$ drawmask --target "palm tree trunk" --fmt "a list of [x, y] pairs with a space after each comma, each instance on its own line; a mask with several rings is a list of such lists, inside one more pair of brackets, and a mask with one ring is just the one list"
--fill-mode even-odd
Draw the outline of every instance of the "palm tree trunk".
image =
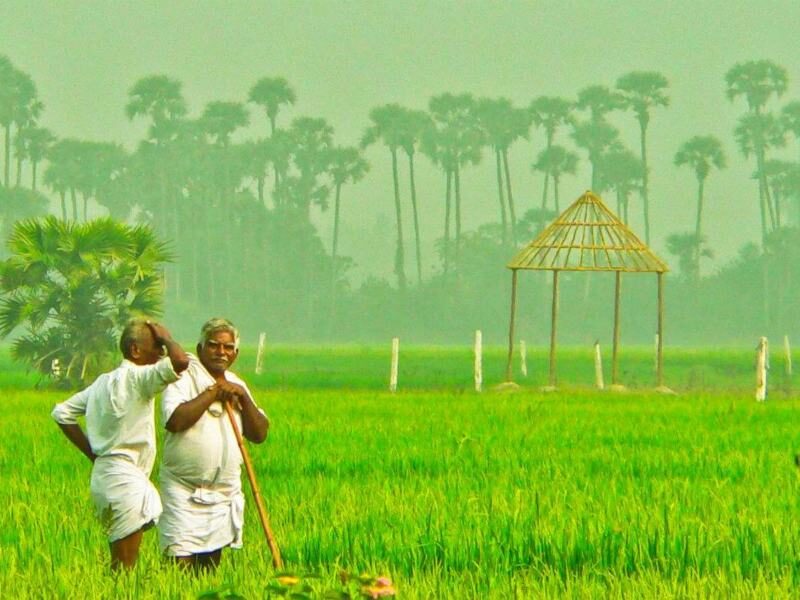
[[396, 213], [397, 237], [395, 260], [395, 272], [398, 282], [398, 286], [401, 291], [405, 291], [406, 285], [404, 266], [404, 253], [401, 210], [399, 188], [398, 168], [397, 161], [397, 152], [395, 148], [391, 149], [394, 196]]
[[642, 176], [642, 186], [641, 190], [643, 203], [643, 211], [645, 231], [645, 242], [649, 247], [650, 243], [649, 205], [648, 178], [647, 151], [646, 144], [646, 137], [647, 123], [640, 121], [640, 142], [643, 171]]
[[554, 197], [555, 205], [558, 212], [559, 200], [559, 177], [556, 175], [553, 176], [554, 186]]
[[508, 239], [507, 230], [507, 220], [504, 195], [503, 190], [503, 180], [501, 172], [501, 156], [499, 148], [496, 148], [495, 152], [496, 156], [496, 171], [498, 190], [498, 196], [501, 214], [502, 234], [502, 239], [503, 245], [507, 244]]
[[89, 194], [86, 193], [82, 194], [83, 200], [83, 217], [84, 223], [88, 221], [88, 195]]
[[70, 198], [72, 206], [72, 210], [73, 220], [77, 222], [78, 218], [78, 213], [76, 193], [75, 188], [71, 186], [70, 191]]
[[60, 190], [59, 193], [61, 202], [62, 220], [66, 222], [67, 220], [66, 196], [66, 190]]
[[36, 192], [37, 186], [37, 170], [38, 164], [36, 161], [32, 161], [32, 191]]
[[4, 185], [7, 189], [9, 186], [10, 173], [11, 135], [11, 125], [9, 122], [5, 127], [5, 132], [4, 149], [5, 153], [4, 162]]
[[342, 185], [337, 183], [335, 192], [334, 211], [333, 237], [332, 242], [331, 263], [330, 310], [330, 316], [329, 323], [333, 324], [336, 314], [336, 295], [337, 263], [338, 239], [339, 228], [340, 206], [340, 193]]
[[257, 179], [257, 191], [259, 203], [263, 206], [264, 202], [264, 193], [265, 181], [265, 177], [262, 173]]
[[444, 273], [447, 274], [449, 265], [449, 252], [450, 230], [451, 197], [452, 195], [452, 170], [446, 167], [446, 183], [445, 214], [443, 258], [444, 264]]
[[458, 266], [460, 254], [461, 220], [461, 205], [460, 182], [460, 170], [459, 165], [456, 164], [454, 171], [455, 203], [455, 261]]
[[420, 232], [419, 228], [417, 202], [416, 199], [415, 176], [413, 153], [408, 153], [409, 165], [410, 189], [414, 224], [415, 238], [416, 261], [417, 265], [418, 285], [422, 280], [421, 253]]
[[775, 230], [775, 218], [766, 179], [764, 164], [764, 152], [763, 148], [759, 148], [756, 152], [757, 161], [758, 181], [759, 193], [762, 217], [762, 233], [763, 239], [765, 241], [768, 230], [766, 219], [766, 214], [769, 214], [769, 221], [771, 229]]
[[695, 253], [695, 268], [696, 280], [699, 281], [700, 275], [700, 257], [701, 235], [702, 231], [701, 228], [704, 194], [704, 178], [698, 178], [698, 190], [697, 209], [695, 233], [695, 240], [696, 244]]
[[21, 157], [17, 157], [16, 174], [16, 181], [15, 186], [20, 188], [22, 176], [22, 164], [23, 162]]
[[510, 174], [510, 170], [507, 157], [507, 149], [503, 149], [502, 154], [505, 175], [507, 195], [509, 209], [509, 213], [511, 225], [511, 240], [513, 245], [516, 246], [516, 217], [512, 189]]

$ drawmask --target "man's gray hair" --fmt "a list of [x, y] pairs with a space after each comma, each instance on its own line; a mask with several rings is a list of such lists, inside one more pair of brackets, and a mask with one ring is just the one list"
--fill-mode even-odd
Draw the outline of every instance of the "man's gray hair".
[[240, 338], [239, 332], [236, 326], [228, 319], [215, 317], [210, 319], [202, 325], [199, 342], [202, 347], [216, 332], [228, 332], [233, 336], [236, 349], [238, 350]]
[[134, 343], [140, 345], [144, 343], [149, 328], [146, 323], [147, 319], [142, 317], [130, 319], [123, 328], [120, 338], [119, 347], [122, 354], [125, 358], [130, 358], [131, 349]]

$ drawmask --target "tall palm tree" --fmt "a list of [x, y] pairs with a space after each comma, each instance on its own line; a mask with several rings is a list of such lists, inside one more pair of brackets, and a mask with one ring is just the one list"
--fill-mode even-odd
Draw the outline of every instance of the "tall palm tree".
[[689, 281], [699, 282], [699, 258], [703, 257], [708, 258], [713, 258], [713, 253], [707, 245], [707, 239], [703, 236], [698, 236], [692, 232], [678, 233], [669, 235], [666, 239], [667, 251], [678, 259], [680, 273], [686, 277]]
[[275, 78], [260, 78], [251, 88], [248, 95], [248, 101], [263, 107], [270, 124], [270, 130], [271, 134], [275, 134], [277, 116], [282, 105], [294, 105], [296, 101], [296, 95], [286, 79], [282, 77]]
[[764, 169], [775, 211], [776, 230], [780, 230], [783, 226], [782, 221], [781, 205], [792, 195], [793, 172], [798, 168], [798, 164], [787, 161], [775, 159], [770, 159], [765, 162]]
[[781, 111], [781, 122], [785, 131], [792, 134], [799, 146], [800, 144], [800, 101], [793, 101], [784, 106]]
[[[570, 123], [572, 111], [574, 107], [574, 103], [561, 97], [540, 96], [532, 101], [529, 108], [533, 122], [537, 127], [541, 127], [545, 132], [546, 145], [545, 150], [550, 149], [555, 141], [555, 136], [559, 128]], [[542, 198], [542, 207], [546, 206], [550, 175], [545, 171]]]
[[321, 179], [329, 171], [334, 130], [323, 118], [300, 117], [293, 120], [287, 134], [290, 141], [291, 161], [298, 175], [286, 178], [286, 185], [283, 191], [286, 196], [286, 201], [301, 209], [309, 223], [311, 206], [317, 206], [323, 210], [327, 209], [327, 201], [329, 194], [329, 186]]
[[592, 168], [591, 177], [591, 189], [595, 190], [599, 189], [602, 165], [602, 158], [605, 153], [618, 145], [619, 131], [604, 120], [595, 121], [589, 120], [587, 121], [574, 121], [571, 135], [577, 146], [585, 150]]
[[[37, 97], [36, 87], [29, 75], [14, 68], [8, 59], [0, 56], [0, 124], [4, 129], [5, 136], [4, 143], [5, 158], [4, 165], [4, 184], [7, 188], [10, 184], [10, 168], [12, 137], [11, 128], [15, 125], [18, 131], [25, 126], [33, 125], [44, 107]], [[18, 166], [18, 174], [21, 170], [21, 161]]]
[[629, 224], [629, 199], [632, 192], [641, 188], [644, 178], [644, 167], [642, 161], [626, 148], [621, 146], [613, 148], [601, 157], [602, 167], [600, 171], [599, 186], [600, 191], [607, 190], [614, 190], [617, 200], [617, 211], [624, 223]]
[[[718, 170], [726, 167], [726, 158], [720, 141], [715, 136], [695, 136], [681, 145], [674, 158], [674, 164], [679, 167], [685, 165], [694, 171], [698, 185], [696, 218], [695, 239], [703, 239], [702, 232], [702, 217], [704, 202], [704, 191], [706, 179], [714, 167]], [[699, 277], [699, 255], [695, 258], [698, 266], [697, 273]], [[699, 244], [696, 251], [700, 251]]]
[[485, 138], [492, 147], [495, 153], [498, 188], [498, 195], [501, 209], [502, 233], [502, 240], [504, 244], [508, 242], [507, 227], [503, 195], [503, 180], [502, 173], [505, 172], [505, 182], [511, 226], [511, 238], [512, 244], [516, 245], [516, 238], [515, 234], [517, 227], [515, 210], [508, 161], [508, 151], [513, 142], [521, 138], [528, 139], [532, 118], [531, 114], [526, 110], [515, 108], [509, 99], [504, 98], [479, 100], [476, 106], [476, 114], [480, 127], [482, 127]]
[[398, 151], [403, 142], [405, 110], [397, 104], [389, 104], [371, 109], [369, 116], [372, 123], [362, 136], [361, 147], [365, 148], [379, 141], [389, 148], [391, 157], [397, 236], [394, 269], [399, 289], [405, 292], [406, 282], [404, 260], [404, 250], [397, 156]]
[[594, 122], [606, 121], [606, 115], [614, 111], [623, 109], [625, 106], [625, 101], [620, 93], [610, 90], [607, 86], [601, 85], [591, 85], [579, 91], [575, 107], [581, 110], [588, 111], [590, 120]]
[[[441, 158], [441, 164], [446, 165], [452, 180], [455, 203], [455, 257], [458, 262], [461, 240], [461, 191], [460, 176], [462, 167], [472, 164], [477, 165], [482, 157], [482, 149], [486, 142], [485, 135], [479, 124], [476, 114], [476, 102], [472, 94], [461, 94], [455, 95], [447, 93], [430, 98], [429, 110], [435, 126], [432, 130], [432, 135], [436, 142], [434, 146], [438, 147], [437, 153]], [[448, 218], [449, 214], [446, 209], [446, 232], [449, 225]]]
[[[769, 148], [774, 147], [782, 147], [785, 143], [785, 132], [774, 115], [767, 113], [759, 113], [753, 112], [746, 114], [740, 118], [734, 134], [741, 151], [746, 158], [754, 153], [756, 159], [757, 171], [756, 169], [759, 191], [759, 205], [762, 228], [762, 243], [766, 238], [769, 230], [776, 227], [775, 216], [765, 172], [766, 155]], [[769, 217], [770, 228], [767, 223], [767, 214]]]
[[771, 61], [765, 60], [758, 60], [735, 64], [725, 75], [726, 89], [726, 95], [731, 101], [740, 96], [745, 96], [749, 112], [760, 113], [772, 96], [780, 97], [786, 92], [788, 85], [788, 75], [786, 69]]
[[635, 115], [640, 127], [640, 155], [643, 167], [643, 182], [641, 187], [645, 232], [645, 242], [650, 245], [648, 167], [646, 135], [652, 109], [656, 107], [665, 107], [669, 105], [669, 98], [665, 93], [668, 83], [667, 79], [659, 73], [653, 72], [634, 71], [620, 77], [616, 83], [616, 88], [622, 92], [624, 103]]
[[[275, 139], [277, 128], [277, 117], [282, 105], [294, 105], [296, 101], [296, 94], [285, 78], [278, 77], [276, 78], [260, 78], [251, 88], [248, 95], [248, 101], [263, 107], [270, 124], [270, 136]], [[279, 185], [281, 171], [278, 164], [273, 163], [276, 191]]]
[[77, 192], [81, 184], [81, 159], [83, 152], [82, 141], [71, 138], [64, 138], [57, 141], [49, 150], [47, 155], [48, 165], [44, 174], [44, 180], [46, 185], [59, 194], [61, 201], [62, 217], [65, 222], [68, 218], [66, 202], [66, 195], [69, 191], [72, 210], [72, 217], [73, 221], [78, 221]]
[[337, 147], [330, 150], [329, 167], [329, 173], [335, 189], [334, 202], [334, 217], [331, 260], [331, 316], [335, 318], [336, 286], [338, 275], [337, 263], [340, 210], [341, 188], [348, 183], [355, 183], [363, 179], [369, 169], [369, 164], [363, 157], [359, 149], [354, 147]]
[[426, 131], [432, 127], [431, 118], [423, 111], [403, 109], [403, 116], [401, 124], [400, 144], [407, 156], [409, 168], [409, 185], [411, 200], [415, 239], [415, 251], [417, 271], [417, 284], [421, 283], [422, 279], [421, 243], [415, 179], [415, 157], [417, 149], [421, 143]]
[[[546, 177], [552, 177], [553, 181], [553, 186], [555, 210], [556, 215], [560, 214], [559, 199], [559, 185], [561, 178], [564, 174], [574, 175], [577, 169], [578, 161], [578, 156], [574, 153], [559, 145], [554, 144], [547, 148], [541, 151], [537, 158], [536, 162], [532, 164], [532, 169], [544, 173]], [[543, 196], [542, 204], [539, 214], [543, 218], [547, 215], [546, 196]]]
[[741, 148], [746, 157], [753, 153], [756, 159], [758, 178], [759, 205], [762, 218], [762, 243], [766, 240], [767, 232], [765, 209], [768, 209], [774, 226], [774, 213], [770, 199], [764, 166], [766, 159], [766, 146], [770, 140], [777, 141], [773, 134], [776, 133], [772, 124], [774, 117], [770, 116], [765, 119], [761, 119], [763, 111], [771, 97], [780, 97], [786, 92], [788, 85], [788, 74], [784, 68], [771, 61], [765, 60], [755, 60], [736, 64], [725, 74], [726, 96], [732, 101], [741, 96], [745, 98], [748, 108], [747, 114], [741, 119], [734, 133]]
[[165, 75], [152, 75], [138, 80], [131, 88], [128, 93], [128, 102], [125, 107], [126, 116], [131, 120], [137, 117], [149, 117], [151, 121], [148, 133], [148, 137], [157, 143], [162, 144], [176, 133], [180, 119], [187, 114], [187, 104], [182, 94], [182, 85], [179, 81], [172, 79]]
[[32, 170], [31, 189], [36, 192], [37, 186], [37, 169], [41, 161], [45, 159], [49, 150], [56, 138], [49, 129], [35, 126], [30, 126], [19, 131], [14, 141], [15, 147], [15, 153], [20, 160], [26, 160], [30, 161]]

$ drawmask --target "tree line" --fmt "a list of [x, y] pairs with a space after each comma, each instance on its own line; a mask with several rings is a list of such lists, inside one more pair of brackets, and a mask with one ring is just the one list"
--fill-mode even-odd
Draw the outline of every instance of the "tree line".
[[[389, 104], [374, 107], [367, 116], [359, 145], [337, 144], [334, 127], [322, 117], [286, 117], [298, 97], [284, 77], [265, 77], [255, 82], [241, 101], [210, 101], [199, 115], [190, 115], [180, 81], [164, 75], [145, 76], [130, 87], [124, 109], [128, 119], [147, 123], [147, 133], [131, 153], [117, 143], [58, 137], [40, 124], [44, 108], [31, 77], [0, 56], [0, 124], [3, 128], [3, 234], [19, 219], [45, 213], [49, 204], [42, 187], [53, 195], [62, 221], [87, 221], [93, 201], [118, 221], [150, 224], [162, 240], [169, 240], [177, 255], [165, 275], [167, 306], [188, 320], [206, 317], [208, 311], [242, 315], [256, 326], [291, 331], [295, 339], [361, 334], [358, 321], [394, 323], [395, 327], [434, 332], [469, 311], [506, 311], [504, 302], [482, 299], [491, 290], [505, 289], [503, 264], [518, 245], [527, 241], [563, 208], [559, 190], [565, 177], [575, 177], [582, 159], [590, 168], [590, 188], [612, 201], [622, 220], [629, 221], [632, 207], [640, 209], [646, 244], [651, 242], [651, 222], [649, 124], [670, 106], [669, 80], [658, 72], [636, 71], [621, 75], [612, 85], [589, 85], [570, 98], [540, 95], [521, 107], [504, 98], [480, 98], [468, 93], [434, 95], [424, 110]], [[776, 157], [790, 137], [800, 138], [800, 101], [792, 101], [773, 112], [769, 106], [789, 90], [786, 70], [772, 61], [758, 60], [735, 64], [724, 76], [727, 98], [747, 107], [733, 129], [739, 151], [754, 162], [754, 200], [759, 207], [763, 255], [792, 242], [787, 212], [797, 212], [800, 199], [800, 163]], [[353, 259], [339, 254], [340, 209], [349, 191], [370, 171], [364, 151], [375, 143], [385, 148], [392, 168], [385, 199], [394, 209], [395, 246], [392, 282], [372, 277], [352, 290], [347, 275]], [[676, 148], [673, 162], [693, 172], [697, 185], [695, 228], [668, 236], [667, 250], [676, 257], [683, 285], [699, 287], [701, 258], [712, 254], [702, 229], [706, 182], [713, 172], [726, 167], [726, 152], [718, 138], [701, 132]], [[496, 220], [470, 232], [464, 230], [463, 171], [484, 163], [496, 184]], [[510, 148], [538, 134], [544, 146], [529, 166], [543, 177], [537, 205], [519, 206], [509, 161]], [[439, 268], [424, 281], [420, 205], [440, 201], [445, 211], [437, 247]], [[418, 194], [416, 172], [420, 156], [441, 172], [442, 189]], [[631, 119], [639, 131], [638, 148], [628, 148], [609, 116]], [[332, 220], [332, 240], [324, 245], [314, 224], [322, 217]], [[260, 113], [265, 118], [261, 136], [242, 140], [252, 119]], [[413, 239], [413, 282], [408, 281], [406, 239]], [[411, 234], [402, 217], [410, 203]], [[401, 198], [401, 177], [407, 181], [408, 198]]]

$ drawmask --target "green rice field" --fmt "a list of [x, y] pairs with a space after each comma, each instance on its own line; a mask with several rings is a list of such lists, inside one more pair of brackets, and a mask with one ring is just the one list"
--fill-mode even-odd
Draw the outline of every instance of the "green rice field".
[[[390, 576], [400, 598], [795, 598], [800, 581], [800, 472], [792, 460], [800, 450], [799, 407], [782, 356], [772, 356], [768, 402], [754, 402], [754, 350], [666, 350], [665, 381], [678, 395], [655, 394], [652, 350], [628, 349], [621, 353], [620, 376], [627, 393], [594, 391], [592, 349], [565, 349], [559, 353], [559, 391], [539, 392], [547, 377], [546, 350], [529, 351], [529, 377], [521, 378], [515, 358], [516, 392], [492, 390], [504, 378], [505, 350], [497, 346], [486, 349], [483, 393], [473, 391], [471, 348], [401, 348], [399, 392], [388, 393], [389, 349], [370, 347], [268, 347], [262, 375], [253, 375], [254, 349], [246, 348], [236, 369], [248, 382], [273, 423], [267, 443], [250, 447], [263, 495], [288, 571], [303, 578], [287, 594], [307, 586], [304, 597], [319, 598], [340, 587], [339, 572]], [[39, 377], [26, 372], [0, 352], [0, 383], [4, 398], [0, 452], [0, 595], [4, 598], [155, 598], [240, 597], [251, 599], [276, 597], [275, 575], [249, 492], [243, 551], [226, 551], [219, 571], [193, 578], [161, 562], [155, 532], [146, 533], [138, 568], [115, 577], [109, 573], [107, 545], [92, 514], [88, 488], [90, 465], [61, 435], [48, 413], [66, 393], [35, 388]]]

